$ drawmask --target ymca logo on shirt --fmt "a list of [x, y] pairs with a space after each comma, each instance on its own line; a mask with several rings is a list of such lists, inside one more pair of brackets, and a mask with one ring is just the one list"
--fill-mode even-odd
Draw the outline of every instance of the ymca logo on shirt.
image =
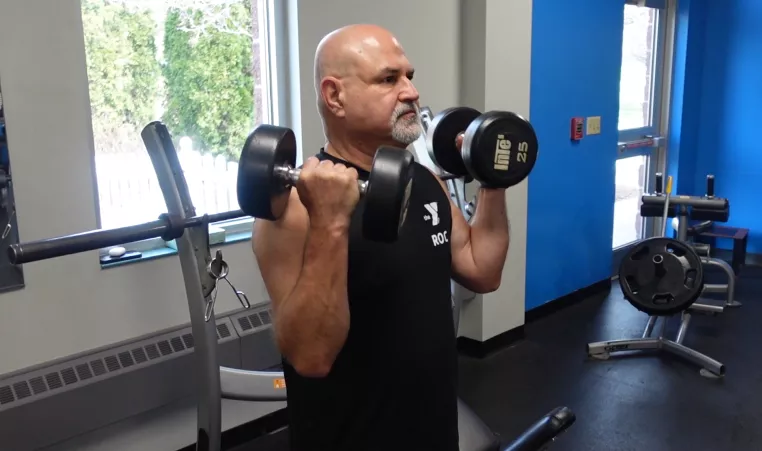
[[[423, 215], [426, 222], [431, 221], [432, 226], [436, 226], [440, 224], [441, 220], [438, 213], [438, 202], [432, 202], [424, 205], [425, 208], [428, 214]], [[434, 247], [450, 242], [447, 236], [447, 231], [443, 232], [435, 233], [431, 235], [432, 240]]]
[[424, 205], [425, 209], [430, 213], [424, 216], [424, 220], [428, 221], [432, 221], [432, 226], [436, 226], [440, 223], [440, 219], [438, 213], [438, 202], [432, 202]]

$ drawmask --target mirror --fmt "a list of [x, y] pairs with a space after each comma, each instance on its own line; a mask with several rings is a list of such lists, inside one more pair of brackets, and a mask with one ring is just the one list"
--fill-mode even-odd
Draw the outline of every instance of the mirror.
[[8, 141], [8, 131], [6, 125], [6, 109], [3, 101], [2, 88], [2, 83], [0, 79], [0, 252], [0, 292], [18, 289], [24, 286], [23, 272], [21, 267], [11, 264], [5, 251], [10, 244], [19, 242], [18, 228], [16, 220]]

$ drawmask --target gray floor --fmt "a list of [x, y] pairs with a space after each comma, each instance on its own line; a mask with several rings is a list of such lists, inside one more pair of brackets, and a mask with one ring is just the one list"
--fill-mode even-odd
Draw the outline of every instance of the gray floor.
[[[589, 342], [641, 336], [647, 318], [623, 299], [618, 285], [614, 283], [610, 294], [589, 299], [526, 326], [526, 339], [485, 359], [460, 358], [461, 396], [492, 428], [506, 438], [514, 437], [539, 417], [554, 407], [565, 404], [577, 414], [576, 424], [551, 447], [554, 451], [572, 450], [637, 451], [762, 450], [762, 359], [758, 347], [762, 342], [762, 268], [748, 267], [741, 271], [737, 286], [737, 299], [745, 304], [718, 316], [694, 315], [684, 344], [721, 361], [727, 368], [725, 379], [711, 380], [700, 376], [696, 366], [665, 354], [641, 354], [602, 361], [587, 359], [585, 346]], [[668, 337], [674, 338], [679, 319], [669, 322]], [[707, 281], [721, 283], [716, 274], [707, 274]]]

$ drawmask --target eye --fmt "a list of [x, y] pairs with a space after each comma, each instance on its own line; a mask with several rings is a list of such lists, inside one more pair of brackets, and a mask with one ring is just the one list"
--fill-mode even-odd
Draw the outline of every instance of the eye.
[[396, 77], [394, 76], [388, 76], [384, 78], [384, 82], [387, 83], [392, 83], [396, 82]]

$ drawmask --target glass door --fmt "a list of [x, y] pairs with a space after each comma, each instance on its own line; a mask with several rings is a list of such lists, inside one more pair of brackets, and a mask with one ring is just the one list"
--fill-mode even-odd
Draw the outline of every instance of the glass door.
[[622, 257], [635, 242], [653, 235], [654, 221], [646, 221], [640, 215], [640, 201], [642, 193], [653, 190], [654, 173], [664, 167], [665, 155], [665, 140], [661, 137], [666, 133], [668, 114], [669, 90], [671, 83], [671, 45], [674, 26], [673, 11], [667, 5], [647, 6], [628, 4], [624, 6], [623, 48], [620, 87], [619, 137], [615, 170], [615, 198], [613, 232], [614, 270], [615, 275]]
[[624, 32], [622, 46], [622, 68], [619, 97], [619, 142], [617, 149], [613, 230], [614, 270], [616, 275], [622, 257], [635, 242], [653, 235], [654, 221], [648, 221], [640, 216], [640, 200], [643, 193], [653, 190], [654, 174], [664, 167], [665, 155], [665, 140], [661, 138], [666, 133], [667, 126], [671, 63], [671, 37], [674, 21], [670, 16], [672, 12], [667, 6], [641, 6], [627, 3], [624, 8]]

